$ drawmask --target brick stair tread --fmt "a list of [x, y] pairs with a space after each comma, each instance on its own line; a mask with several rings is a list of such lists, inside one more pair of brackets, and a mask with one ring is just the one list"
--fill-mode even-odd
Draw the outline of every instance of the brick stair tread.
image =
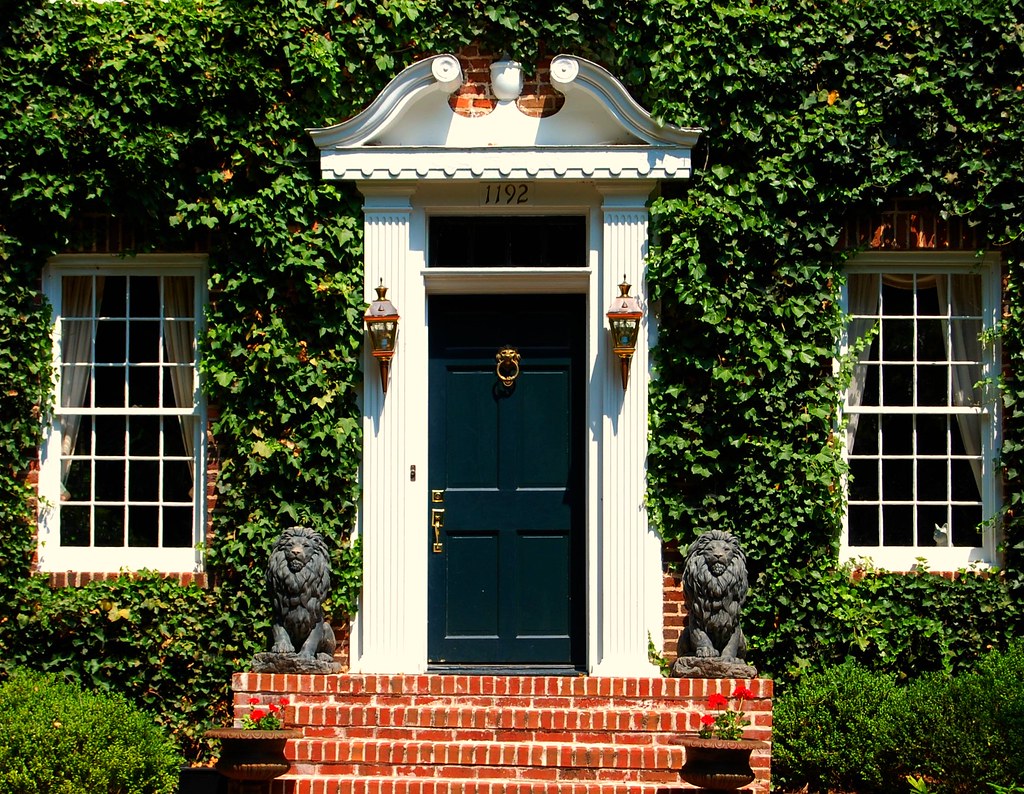
[[427, 740], [306, 737], [289, 744], [289, 757], [295, 766], [313, 765], [322, 773], [334, 765], [378, 767], [382, 766], [455, 767], [466, 766], [496, 768], [501, 767], [579, 769], [652, 770], [678, 769], [683, 763], [684, 750], [682, 746], [663, 744], [630, 744], [524, 741]]
[[506, 707], [488, 704], [442, 704], [404, 705], [325, 703], [314, 705], [301, 704], [296, 710], [297, 718], [293, 722], [304, 726], [336, 728], [343, 732], [348, 728], [456, 729], [505, 731], [566, 732], [687, 732], [690, 713], [683, 709], [666, 708], [663, 704], [620, 708], [525, 706]]
[[598, 781], [483, 779], [485, 778], [449, 780], [429, 778], [348, 776], [344, 775], [326, 777], [309, 775], [288, 774], [272, 782], [271, 794], [677, 794], [696, 790], [677, 780], [662, 782], [620, 782]]

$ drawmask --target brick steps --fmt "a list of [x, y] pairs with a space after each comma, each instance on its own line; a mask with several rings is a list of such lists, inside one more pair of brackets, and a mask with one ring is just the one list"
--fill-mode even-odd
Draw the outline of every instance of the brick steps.
[[[694, 790], [678, 779], [686, 751], [677, 743], [680, 733], [696, 733], [710, 694], [730, 695], [739, 683], [756, 693], [743, 707], [752, 722], [747, 737], [771, 740], [771, 681], [679, 679], [437, 675], [350, 675], [312, 676], [245, 673], [234, 677], [236, 718], [248, 712], [250, 696], [266, 703], [287, 695], [286, 723], [303, 731], [303, 738], [288, 742], [289, 773], [274, 783], [273, 794], [539, 794], [667, 794]], [[770, 755], [764, 750], [751, 759], [758, 777], [750, 791], [767, 794]]]
[[678, 787], [678, 781], [669, 784], [611, 783], [592, 781], [521, 781], [504, 779], [496, 780], [444, 780], [400, 778], [396, 779], [352, 777], [324, 778], [320, 777], [289, 775], [272, 783], [271, 794], [675, 794], [698, 793], [695, 789]]

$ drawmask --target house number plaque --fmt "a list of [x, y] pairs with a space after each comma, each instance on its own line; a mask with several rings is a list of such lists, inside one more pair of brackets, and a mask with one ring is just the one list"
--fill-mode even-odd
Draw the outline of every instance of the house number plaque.
[[521, 205], [530, 203], [530, 183], [509, 182], [483, 185], [482, 205]]

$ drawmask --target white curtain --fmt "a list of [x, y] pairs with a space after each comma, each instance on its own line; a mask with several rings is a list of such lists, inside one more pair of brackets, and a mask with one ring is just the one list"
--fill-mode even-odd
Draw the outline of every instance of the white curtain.
[[[95, 331], [95, 317], [103, 296], [104, 276], [64, 276], [62, 280], [61, 311], [60, 384], [62, 408], [80, 408], [85, 406], [88, 397], [92, 371], [92, 350]], [[69, 457], [74, 454], [83, 416], [78, 413], [68, 413], [61, 416], [61, 451], [62, 455], [61, 474], [61, 499], [68, 499], [66, 484], [72, 462]], [[95, 283], [95, 304], [93, 298], [93, 287]]]
[[[879, 276], [872, 274], [852, 274], [848, 281], [848, 314], [856, 316], [849, 323], [847, 334], [850, 347], [866, 334], [878, 321], [875, 317], [879, 310]], [[860, 352], [858, 363], [854, 365], [851, 379], [847, 392], [847, 404], [852, 407], [861, 406], [869, 367], [863, 363], [870, 354], [870, 345]], [[849, 448], [852, 453], [861, 414], [853, 413], [848, 418], [848, 430]]]
[[[970, 316], [971, 320], [955, 320], [943, 323], [948, 355], [952, 361], [970, 362], [968, 364], [954, 365], [952, 375], [953, 405], [960, 407], [981, 405], [983, 397], [979, 382], [982, 376], [981, 358], [980, 324], [976, 319], [982, 314], [981, 278], [973, 275], [951, 275], [949, 288], [945, 278], [938, 278], [938, 289], [940, 308], [948, 304], [953, 317]], [[982, 491], [981, 430], [981, 415], [974, 413], [956, 414], [961, 437], [966, 452], [971, 458], [971, 464], [979, 495]]]
[[[170, 378], [176, 407], [192, 409], [195, 403], [194, 358], [194, 279], [190, 277], [164, 277], [164, 307], [165, 317], [182, 318], [178, 321], [164, 321], [164, 339], [168, 363], [175, 365], [170, 367]], [[194, 435], [196, 418], [191, 415], [183, 415], [179, 417], [180, 430], [191, 473], [194, 479], [195, 473], [194, 455], [195, 447]]]

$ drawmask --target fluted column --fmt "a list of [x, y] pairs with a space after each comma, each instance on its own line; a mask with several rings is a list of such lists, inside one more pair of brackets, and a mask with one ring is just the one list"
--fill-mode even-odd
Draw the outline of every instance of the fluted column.
[[410, 660], [425, 659], [425, 608], [422, 615], [409, 605], [422, 604], [423, 561], [420, 547], [410, 535], [419, 522], [414, 514], [419, 503], [420, 477], [414, 477], [414, 467], [424, 468], [419, 431], [411, 434], [411, 428], [419, 427], [417, 412], [423, 403], [422, 394], [416, 394], [424, 353], [423, 287], [418, 262], [411, 261], [414, 251], [423, 247], [412, 245], [413, 215], [410, 186], [364, 185], [364, 232], [365, 298], [368, 303], [375, 297], [374, 289], [382, 280], [401, 317], [387, 394], [381, 390], [379, 368], [366, 343], [364, 348], [362, 496], [360, 518], [364, 562], [362, 600], [353, 631], [352, 666], [354, 671], [411, 672]]
[[648, 213], [646, 202], [651, 186], [636, 183], [614, 184], [598, 184], [602, 197], [603, 234], [602, 259], [598, 282], [602, 315], [618, 292], [617, 286], [624, 276], [645, 310], [626, 391], [622, 389], [618, 359], [612, 354], [607, 336], [607, 321], [603, 318], [602, 348], [604, 363], [599, 380], [604, 392], [600, 460], [600, 518], [596, 554], [597, 599], [596, 648], [592, 646], [592, 672], [596, 675], [651, 675], [657, 672], [648, 660], [648, 633], [660, 642], [661, 624], [660, 542], [649, 526], [645, 500], [645, 481], [648, 423], [648, 335], [651, 323], [646, 300], [645, 263], [648, 247]]

